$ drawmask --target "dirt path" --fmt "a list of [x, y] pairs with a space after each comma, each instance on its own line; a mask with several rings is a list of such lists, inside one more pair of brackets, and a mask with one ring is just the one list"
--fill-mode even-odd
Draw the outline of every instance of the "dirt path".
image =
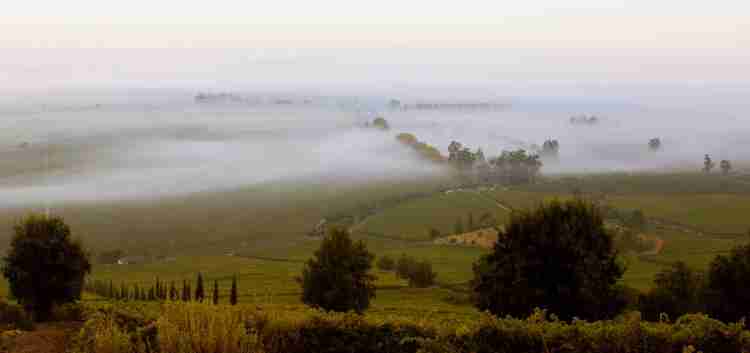
[[64, 353], [68, 347], [73, 336], [77, 333], [81, 326], [81, 322], [62, 322], [58, 323], [47, 323], [37, 324], [35, 331], [23, 332], [15, 337], [8, 351], [10, 353]]

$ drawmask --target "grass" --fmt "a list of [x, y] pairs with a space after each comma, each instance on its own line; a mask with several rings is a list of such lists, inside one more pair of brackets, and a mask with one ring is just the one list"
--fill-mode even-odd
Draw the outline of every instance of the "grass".
[[429, 240], [429, 228], [435, 228], [443, 234], [453, 234], [455, 225], [459, 219], [466, 228], [470, 212], [477, 225], [482, 214], [489, 213], [500, 224], [505, 223], [509, 217], [509, 212], [499, 206], [492, 200], [475, 191], [458, 191], [450, 193], [440, 193], [427, 197], [405, 202], [369, 217], [353, 229], [357, 233], [363, 233], [383, 236], [389, 238], [413, 240]]

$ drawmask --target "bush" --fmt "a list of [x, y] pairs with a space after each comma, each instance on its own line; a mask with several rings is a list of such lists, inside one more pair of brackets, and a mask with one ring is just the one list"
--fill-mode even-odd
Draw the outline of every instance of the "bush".
[[407, 278], [409, 282], [409, 286], [413, 287], [422, 288], [428, 287], [434, 285], [437, 274], [433, 271], [431, 263], [427, 261], [420, 261], [418, 262], [414, 262], [408, 273]]
[[639, 310], [647, 321], [658, 321], [664, 313], [669, 317], [675, 318], [685, 314], [703, 312], [705, 308], [702, 296], [704, 289], [704, 282], [702, 273], [692, 270], [684, 262], [678, 262], [658, 273], [654, 281], [654, 288], [647, 293], [641, 295], [639, 299]]
[[750, 315], [750, 286], [746, 286], [750, 281], [750, 244], [734, 248], [728, 256], [718, 255], [710, 264], [707, 275], [706, 294], [705, 300], [708, 313], [712, 316], [724, 321], [735, 321]]
[[40, 320], [46, 320], [54, 305], [71, 302], [80, 298], [85, 276], [91, 269], [88, 255], [81, 244], [71, 239], [71, 231], [62, 218], [39, 215], [31, 215], [14, 226], [14, 235], [11, 241], [9, 254], [4, 258], [3, 275], [8, 280], [12, 295]]
[[382, 255], [377, 262], [377, 267], [382, 270], [385, 271], [391, 271], [395, 269], [395, 261], [390, 257], [386, 255]]
[[312, 306], [335, 311], [346, 311], [353, 310], [360, 312], [369, 307], [370, 301], [375, 295], [374, 276], [369, 273], [374, 256], [369, 252], [362, 241], [353, 242], [346, 230], [332, 228], [330, 232], [322, 241], [319, 249], [315, 252], [314, 257], [305, 264], [300, 281], [302, 288], [302, 302]]
[[533, 210], [514, 214], [508, 226], [499, 232], [498, 239], [491, 253], [482, 257], [474, 266], [474, 277], [471, 282], [476, 306], [481, 310], [487, 310], [496, 315], [509, 315], [520, 317], [529, 315], [536, 306], [547, 309], [567, 320], [576, 317], [590, 319], [600, 319], [614, 316], [620, 309], [612, 306], [613, 300], [617, 295], [615, 284], [625, 271], [618, 262], [611, 235], [605, 230], [601, 214], [596, 207], [589, 203], [578, 200], [561, 203], [556, 201]]
[[21, 306], [9, 304], [7, 302], [0, 300], [0, 332], [4, 329], [17, 329], [29, 331], [33, 330], [34, 326], [32, 318]]

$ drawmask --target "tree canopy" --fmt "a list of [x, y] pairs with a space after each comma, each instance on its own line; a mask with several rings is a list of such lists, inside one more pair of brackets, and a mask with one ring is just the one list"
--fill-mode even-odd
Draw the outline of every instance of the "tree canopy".
[[612, 316], [619, 308], [614, 308], [616, 294], [615, 285], [625, 270], [617, 261], [612, 237], [605, 229], [602, 216], [595, 206], [587, 202], [575, 200], [563, 203], [555, 201], [532, 210], [514, 214], [510, 222], [504, 230], [499, 231], [498, 240], [491, 253], [482, 257], [473, 267], [474, 277], [471, 282], [476, 306], [497, 315], [528, 316], [536, 307], [547, 309], [564, 319], [578, 318], [598, 319]]
[[375, 277], [369, 273], [375, 256], [368, 251], [363, 241], [353, 242], [345, 229], [332, 228], [329, 233], [322, 241], [319, 249], [315, 252], [314, 257], [308, 260], [303, 269], [300, 281], [303, 290], [302, 301], [309, 305], [332, 311], [347, 311], [352, 310], [361, 312], [368, 308], [371, 299], [375, 297]]
[[14, 226], [14, 233], [7, 256], [4, 258], [3, 275], [9, 282], [11, 294], [40, 320], [46, 319], [54, 305], [74, 301], [80, 298], [85, 277], [91, 270], [89, 256], [80, 242], [72, 240], [70, 227], [59, 217], [48, 217], [44, 215], [30, 215]]

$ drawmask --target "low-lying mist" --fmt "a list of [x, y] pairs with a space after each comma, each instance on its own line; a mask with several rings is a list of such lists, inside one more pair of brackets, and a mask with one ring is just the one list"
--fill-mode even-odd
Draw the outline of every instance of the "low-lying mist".
[[[715, 159], [750, 160], [750, 125], [741, 120], [699, 112], [649, 108], [645, 106], [583, 101], [567, 104], [552, 100], [507, 99], [512, 107], [499, 111], [391, 111], [377, 104], [364, 104], [358, 109], [342, 107], [331, 103], [289, 106], [234, 104], [196, 104], [191, 93], [178, 91], [163, 95], [132, 95], [59, 97], [3, 103], [0, 113], [0, 139], [0, 207], [12, 207], [76, 201], [90, 201], [146, 198], [234, 188], [279, 180], [313, 180], [317, 178], [380, 179], [420, 178], [443, 173], [443, 169], [419, 159], [412, 151], [396, 143], [395, 136], [401, 132], [413, 133], [419, 140], [435, 146], [445, 153], [449, 142], [456, 140], [473, 149], [481, 147], [487, 156], [496, 155], [504, 149], [527, 148], [542, 144], [545, 139], [557, 139], [560, 144], [560, 161], [546, 161], [542, 173], [659, 170], [673, 168], [698, 169], [706, 152]], [[388, 132], [361, 126], [381, 113], [393, 128]], [[581, 114], [596, 115], [600, 122], [592, 125], [571, 124], [569, 117]], [[663, 148], [657, 152], [648, 151], [648, 140], [655, 137], [661, 138]], [[385, 102], [387, 98], [363, 98], [363, 102]]]

